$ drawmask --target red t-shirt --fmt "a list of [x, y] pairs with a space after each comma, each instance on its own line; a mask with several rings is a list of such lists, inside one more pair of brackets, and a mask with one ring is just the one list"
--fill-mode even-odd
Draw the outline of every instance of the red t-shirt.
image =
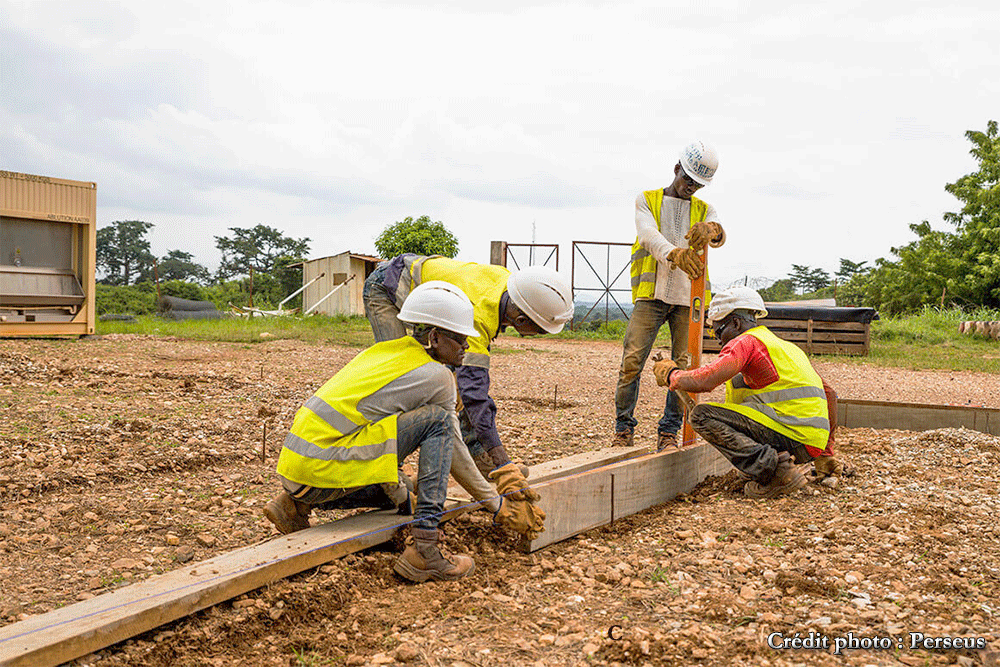
[[[760, 389], [778, 380], [779, 375], [764, 343], [753, 335], [740, 335], [724, 346], [713, 363], [692, 370], [674, 374], [673, 379], [676, 384], [675, 388], [700, 393], [710, 391], [741, 373], [747, 386], [753, 389]], [[823, 450], [804, 445], [811, 456], [833, 455], [834, 431], [836, 424], [836, 393], [823, 381], [823, 387], [827, 397], [828, 413], [831, 428], [827, 448]]]

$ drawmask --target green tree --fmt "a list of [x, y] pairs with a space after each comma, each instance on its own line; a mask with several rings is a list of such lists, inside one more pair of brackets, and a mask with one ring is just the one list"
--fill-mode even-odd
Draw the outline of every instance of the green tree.
[[848, 282], [854, 275], [868, 271], [871, 267], [866, 267], [867, 261], [854, 262], [845, 258], [840, 258], [840, 267], [835, 274], [841, 282]]
[[458, 254], [458, 239], [440, 222], [432, 222], [428, 216], [424, 215], [415, 220], [411, 217], [407, 217], [402, 221], [398, 221], [384, 229], [375, 241], [375, 246], [382, 258], [391, 258], [404, 253], [413, 253], [421, 255], [441, 255], [452, 258]]
[[853, 297], [890, 315], [916, 310], [928, 305], [952, 304], [967, 307], [1000, 307], [1000, 135], [996, 121], [989, 121], [986, 132], [968, 131], [964, 135], [974, 145], [970, 152], [978, 162], [978, 170], [946, 185], [944, 189], [964, 203], [960, 212], [945, 213], [944, 218], [956, 228], [954, 232], [933, 230], [927, 220], [909, 226], [917, 238], [908, 244], [890, 249], [896, 260], [881, 258], [867, 275], [853, 277], [848, 288]]
[[252, 228], [230, 228], [233, 237], [215, 237], [217, 247], [223, 253], [218, 273], [219, 280], [248, 275], [251, 269], [258, 274], [270, 273], [277, 267], [279, 258], [284, 258], [289, 263], [301, 261], [309, 251], [310, 238], [294, 239], [286, 237], [279, 230], [260, 224]]
[[178, 250], [172, 250], [159, 260], [158, 267], [158, 276], [160, 281], [172, 281], [176, 280], [194, 282], [205, 284], [210, 280], [210, 274], [207, 268], [193, 261], [193, 254]]
[[828, 272], [821, 268], [818, 268], [810, 270], [806, 277], [806, 282], [805, 287], [807, 292], [816, 292], [830, 285], [831, 280]]
[[129, 285], [138, 280], [150, 269], [154, 260], [146, 234], [154, 225], [145, 221], [132, 220], [114, 222], [107, 226], [96, 231], [96, 266], [106, 274], [101, 282], [112, 285]]
[[788, 275], [795, 289], [805, 291], [811, 283], [811, 278], [810, 278], [813, 268], [803, 265], [792, 264], [792, 272]]
[[786, 278], [777, 280], [769, 286], [762, 289], [759, 292], [763, 300], [767, 302], [776, 302], [793, 300], [795, 296], [795, 286], [791, 278]]

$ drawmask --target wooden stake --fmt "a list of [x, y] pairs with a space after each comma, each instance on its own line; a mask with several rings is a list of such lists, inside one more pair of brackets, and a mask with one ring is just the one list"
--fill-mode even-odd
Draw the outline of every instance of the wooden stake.
[[266, 463], [266, 448], [267, 426], [266, 420], [263, 424], [262, 444], [261, 449], [261, 457], [262, 463]]
[[554, 387], [553, 407], [553, 411], [557, 409], [557, 396], [558, 386], [557, 383]]

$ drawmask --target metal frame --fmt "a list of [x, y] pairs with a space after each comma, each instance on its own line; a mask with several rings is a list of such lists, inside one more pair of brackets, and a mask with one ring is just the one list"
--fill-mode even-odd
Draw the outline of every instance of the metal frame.
[[[519, 269], [521, 268], [511, 250], [514, 247], [525, 247], [530, 248], [528, 265], [531, 266], [535, 265], [548, 266], [549, 261], [555, 255], [555, 270], [558, 271], [559, 267], [559, 244], [553, 244], [513, 243], [505, 243], [504, 261], [503, 266], [508, 267], [508, 259], [513, 260], [514, 268]], [[544, 261], [539, 264], [531, 261], [534, 257], [534, 248], [550, 248], [552, 249]]]
[[[613, 242], [573, 241], [571, 280], [574, 299], [577, 291], [597, 291], [603, 293], [583, 317], [583, 322], [603, 300], [605, 305], [605, 324], [609, 321], [609, 314], [610, 300], [614, 302], [624, 317], [628, 319], [628, 315], [614, 296], [614, 292], [627, 292], [631, 301], [631, 285], [627, 288], [613, 288], [612, 286], [629, 268], [631, 264], [631, 257], [612, 279], [610, 254], [611, 246], [619, 246], [632, 247], [632, 243]], [[591, 288], [577, 287], [576, 260], [578, 250], [581, 257], [596, 277], [601, 285], [601, 288]], [[603, 278], [580, 247], [586, 245], [605, 246], [607, 253], [604, 264], [605, 274]], [[577, 323], [575, 316], [571, 328], [576, 329]]]

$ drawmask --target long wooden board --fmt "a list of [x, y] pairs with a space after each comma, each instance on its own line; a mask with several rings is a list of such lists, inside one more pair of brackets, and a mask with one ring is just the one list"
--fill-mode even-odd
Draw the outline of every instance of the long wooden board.
[[[375, 511], [357, 515], [246, 547], [65, 607], [0, 628], [0, 665], [7, 667], [36, 667], [59, 664], [100, 649], [285, 577], [390, 540], [412, 518], [399, 516], [392, 511]], [[586, 452], [532, 467], [529, 479], [533, 484], [641, 455], [646, 448], [632, 447]], [[451, 518], [478, 506], [467, 501], [449, 501], [445, 518]]]
[[685, 449], [644, 456], [553, 480], [535, 487], [542, 496], [539, 506], [546, 512], [546, 529], [538, 538], [521, 546], [528, 551], [532, 551], [664, 502], [691, 490], [708, 476], [722, 474], [731, 469], [731, 464], [712, 445], [700, 444]]
[[1000, 435], [1000, 409], [970, 406], [937, 405], [849, 399], [838, 399], [838, 425], [847, 428], [899, 429], [900, 430], [923, 431], [941, 428], [966, 428], [993, 435]]

